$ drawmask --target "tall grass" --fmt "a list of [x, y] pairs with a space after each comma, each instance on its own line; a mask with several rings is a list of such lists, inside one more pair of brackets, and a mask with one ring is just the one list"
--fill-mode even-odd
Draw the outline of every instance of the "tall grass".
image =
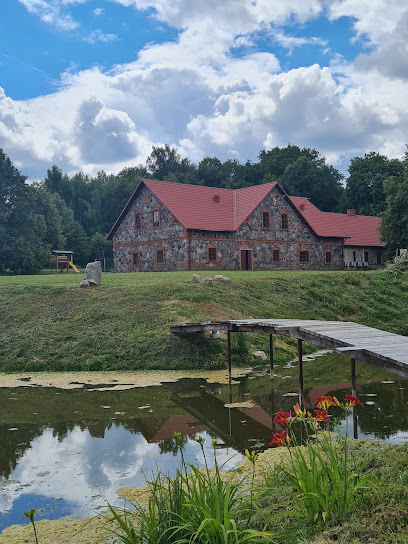
[[[217, 462], [216, 441], [213, 441], [215, 464], [214, 469], [209, 469], [204, 450], [204, 439], [200, 437], [196, 439], [200, 445], [205, 462], [205, 466], [202, 470], [186, 462], [180, 447], [180, 434], [174, 433], [181, 456], [181, 465], [174, 479], [160, 472], [150, 484], [151, 493], [147, 506], [136, 504], [129, 510], [120, 511], [109, 506], [117, 529], [109, 531], [123, 544], [179, 544], [195, 542], [201, 544], [239, 544], [247, 542], [273, 542], [272, 534], [264, 531], [257, 531], [250, 528], [251, 520], [254, 511], [253, 492], [253, 477], [251, 480], [249, 492], [244, 480], [236, 481], [222, 477], [221, 468]], [[256, 456], [247, 452], [248, 457], [255, 468]]]
[[[317, 397], [318, 405], [314, 415], [301, 409], [298, 404], [294, 406], [293, 416], [291, 412], [278, 412], [275, 421], [287, 426], [287, 430], [280, 433], [275, 433], [272, 443], [282, 446], [286, 445], [289, 453], [289, 463], [282, 467], [293, 488], [294, 503], [296, 507], [295, 513], [311, 524], [321, 525], [330, 522], [342, 522], [350, 512], [363, 506], [365, 497], [363, 491], [378, 492], [377, 484], [366, 470], [368, 462], [363, 459], [358, 463], [350, 457], [347, 432], [349, 412], [361, 403], [356, 397], [346, 394], [346, 402], [341, 403], [334, 397]], [[333, 432], [326, 430], [321, 432], [320, 423], [330, 421], [327, 409], [336, 405], [345, 411], [346, 419], [345, 435], [335, 437]], [[302, 426], [306, 434], [305, 445], [297, 445], [293, 425], [298, 423]]]

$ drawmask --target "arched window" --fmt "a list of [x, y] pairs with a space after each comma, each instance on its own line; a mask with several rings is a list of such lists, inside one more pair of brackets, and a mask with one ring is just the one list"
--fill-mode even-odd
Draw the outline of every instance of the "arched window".
[[324, 255], [324, 263], [325, 265], [329, 265], [333, 264], [332, 250], [325, 250]]
[[207, 248], [207, 263], [217, 263], [217, 247], [213, 245], [209, 245]]
[[152, 213], [152, 228], [156, 229], [160, 228], [160, 209], [158, 208], [154, 208], [151, 213]]
[[286, 211], [282, 211], [280, 215], [280, 229], [283, 230], [289, 230], [289, 221], [288, 214]]
[[265, 209], [262, 212], [262, 229], [266, 230], [270, 230], [270, 214], [269, 210]]
[[135, 267], [140, 267], [140, 253], [138, 250], [134, 250], [132, 253], [132, 266]]
[[157, 265], [161, 265], [164, 264], [165, 260], [164, 248], [160, 247], [156, 249], [156, 263]]
[[272, 263], [274, 263], [276, 264], [281, 262], [281, 258], [280, 249], [276, 247], [275, 246], [272, 250]]
[[140, 210], [136, 210], [134, 214], [134, 231], [141, 231], [142, 229], [142, 213]]

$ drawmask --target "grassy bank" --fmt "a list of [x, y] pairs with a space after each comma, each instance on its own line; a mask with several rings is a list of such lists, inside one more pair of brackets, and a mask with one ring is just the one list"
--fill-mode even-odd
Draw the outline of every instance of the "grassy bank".
[[[224, 500], [229, 513], [220, 520], [219, 527], [228, 529], [231, 519], [237, 524], [237, 538], [231, 528], [223, 540], [203, 534], [194, 541], [203, 544], [257, 542], [282, 544], [408, 544], [408, 445], [390, 446], [378, 441], [364, 440], [347, 442], [351, 454], [349, 472], [353, 473], [357, 465], [364, 466], [364, 472], [374, 484], [373, 488], [361, 489], [346, 515], [340, 519], [310, 520], [300, 508], [300, 494], [294, 491], [287, 474], [278, 464], [282, 459], [286, 465], [284, 448], [271, 449], [264, 452], [256, 463], [253, 493], [249, 494], [248, 489], [251, 485], [252, 465], [250, 461], [234, 473], [226, 473], [218, 479], [212, 470], [207, 477], [204, 471], [198, 477], [206, 480], [199, 496], [183, 510], [181, 502], [166, 512], [168, 496], [183, 491], [177, 487], [177, 480], [170, 481], [163, 476], [159, 490], [153, 486], [149, 489], [155, 489], [156, 495], [152, 495], [153, 504], [168, 516], [160, 521], [170, 523], [161, 528], [157, 508], [150, 511], [135, 510], [128, 502], [127, 528], [135, 527], [137, 534], [141, 518], [147, 523], [152, 520], [152, 535], [140, 541], [135, 534], [126, 536], [118, 524], [107, 524], [106, 518], [99, 516], [91, 519], [40, 521], [36, 524], [39, 544], [93, 544], [113, 542], [107, 535], [113, 530], [120, 535], [115, 541], [130, 544], [144, 542], [154, 543], [185, 542], [190, 540], [177, 540], [177, 535], [173, 538], [163, 533], [166, 528], [173, 529], [185, 520], [184, 516], [195, 507], [200, 508], [200, 520], [206, 519], [211, 530], [215, 526], [217, 501]], [[35, 542], [32, 525], [7, 527], [0, 537], [0, 541], [5, 544], [20, 544]], [[264, 538], [257, 539], [255, 535], [244, 534], [246, 530], [260, 531]], [[149, 495], [140, 495], [144, 505]], [[244, 496], [239, 482], [243, 482]], [[179, 506], [180, 517], [175, 510]], [[251, 524], [246, 525], [250, 516]]]
[[[167, 334], [171, 323], [212, 319], [269, 318], [273, 317], [306, 319], [349, 320], [406, 335], [408, 319], [408, 276], [404, 273], [398, 275], [382, 271], [364, 272], [314, 272], [296, 271], [274, 272], [250, 272], [232, 271], [227, 274], [233, 281], [226, 283], [197, 284], [191, 282], [191, 272], [120, 274], [105, 274], [99, 288], [81, 290], [78, 286], [80, 279], [78, 274], [47, 274], [35, 276], [0, 277], [0, 310], [2, 317], [0, 336], [0, 369], [5, 371], [69, 370], [141, 369], [146, 368], [220, 368], [225, 366], [225, 341], [213, 341], [205, 337], [193, 335], [182, 338]], [[277, 344], [277, 360], [289, 359], [295, 354], [295, 342], [283, 337]], [[247, 342], [257, 349], [267, 349], [268, 335], [248, 335]], [[234, 361], [246, 363], [245, 347], [235, 345], [241, 356]], [[238, 336], [233, 334], [233, 341], [237, 344]]]

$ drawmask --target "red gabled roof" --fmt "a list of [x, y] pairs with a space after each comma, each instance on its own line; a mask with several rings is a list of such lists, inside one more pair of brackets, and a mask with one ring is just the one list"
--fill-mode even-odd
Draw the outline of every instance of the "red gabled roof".
[[381, 219], [374, 216], [352, 215], [327, 212], [325, 214], [341, 228], [348, 233], [349, 238], [346, 242], [346, 245], [355, 246], [372, 246], [383, 247], [387, 244], [381, 241], [379, 230]]
[[[203, 186], [164, 182], [153, 180], [142, 180], [143, 182], [168, 209], [178, 220], [185, 228], [192, 229], [226, 231], [231, 231], [235, 230], [234, 219], [234, 191], [226, 189], [222, 189]], [[218, 194], [220, 202], [216, 202], [213, 198]]]
[[236, 195], [236, 228], [238, 228], [259, 204], [277, 184], [277, 182], [270, 183], [264, 184], [239, 189], [235, 191]]
[[379, 237], [378, 228], [380, 221], [379, 217], [357, 216], [322, 212], [307, 199], [303, 197], [289, 197], [276, 182], [253, 186], [235, 190], [143, 179], [138, 185], [107, 236], [110, 240], [124, 217], [141, 187], [146, 186], [164, 205], [186, 229], [221, 231], [235, 231], [277, 184], [289, 202], [310, 226], [317, 236], [342, 238], [347, 240], [345, 245], [384, 246]]
[[372, 246], [382, 247], [386, 244], [380, 240], [379, 228], [381, 221], [379, 217], [370, 216], [354, 215], [326, 212], [322, 212], [317, 208], [307, 199], [303, 197], [289, 197], [289, 198], [302, 216], [319, 236], [337, 236], [342, 235], [345, 239], [345, 245], [350, 246]]
[[[235, 231], [244, 221], [269, 192], [276, 186], [276, 182], [235, 190], [184, 184], [143, 179], [138, 185], [108, 235], [108, 239], [110, 239], [131, 205], [140, 187], [144, 184], [166, 207], [184, 227], [188, 229], [222, 231]], [[219, 202], [214, 198], [219, 196]]]
[[302, 197], [288, 197], [299, 213], [305, 220], [316, 234], [316, 235], [324, 237], [335, 237], [348, 238], [347, 232], [329, 218], [325, 212], [322, 212], [306, 198]]

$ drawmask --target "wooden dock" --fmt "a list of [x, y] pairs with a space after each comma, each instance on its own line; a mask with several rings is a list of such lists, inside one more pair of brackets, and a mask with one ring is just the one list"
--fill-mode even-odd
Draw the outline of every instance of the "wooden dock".
[[304, 341], [349, 357], [351, 361], [351, 369], [352, 387], [355, 391], [355, 360], [375, 366], [395, 374], [404, 378], [408, 378], [408, 337], [403, 336], [351, 322], [281, 319], [250, 319], [248, 320], [232, 320], [177, 324], [170, 327], [170, 332], [177, 334], [197, 333], [208, 331], [227, 331], [227, 340], [229, 375], [231, 375], [231, 353], [230, 334], [236, 332], [253, 332], [269, 334], [271, 377], [273, 377], [273, 335], [283, 335], [298, 339], [298, 355], [299, 389], [300, 400], [303, 401], [303, 383], [302, 342]]

